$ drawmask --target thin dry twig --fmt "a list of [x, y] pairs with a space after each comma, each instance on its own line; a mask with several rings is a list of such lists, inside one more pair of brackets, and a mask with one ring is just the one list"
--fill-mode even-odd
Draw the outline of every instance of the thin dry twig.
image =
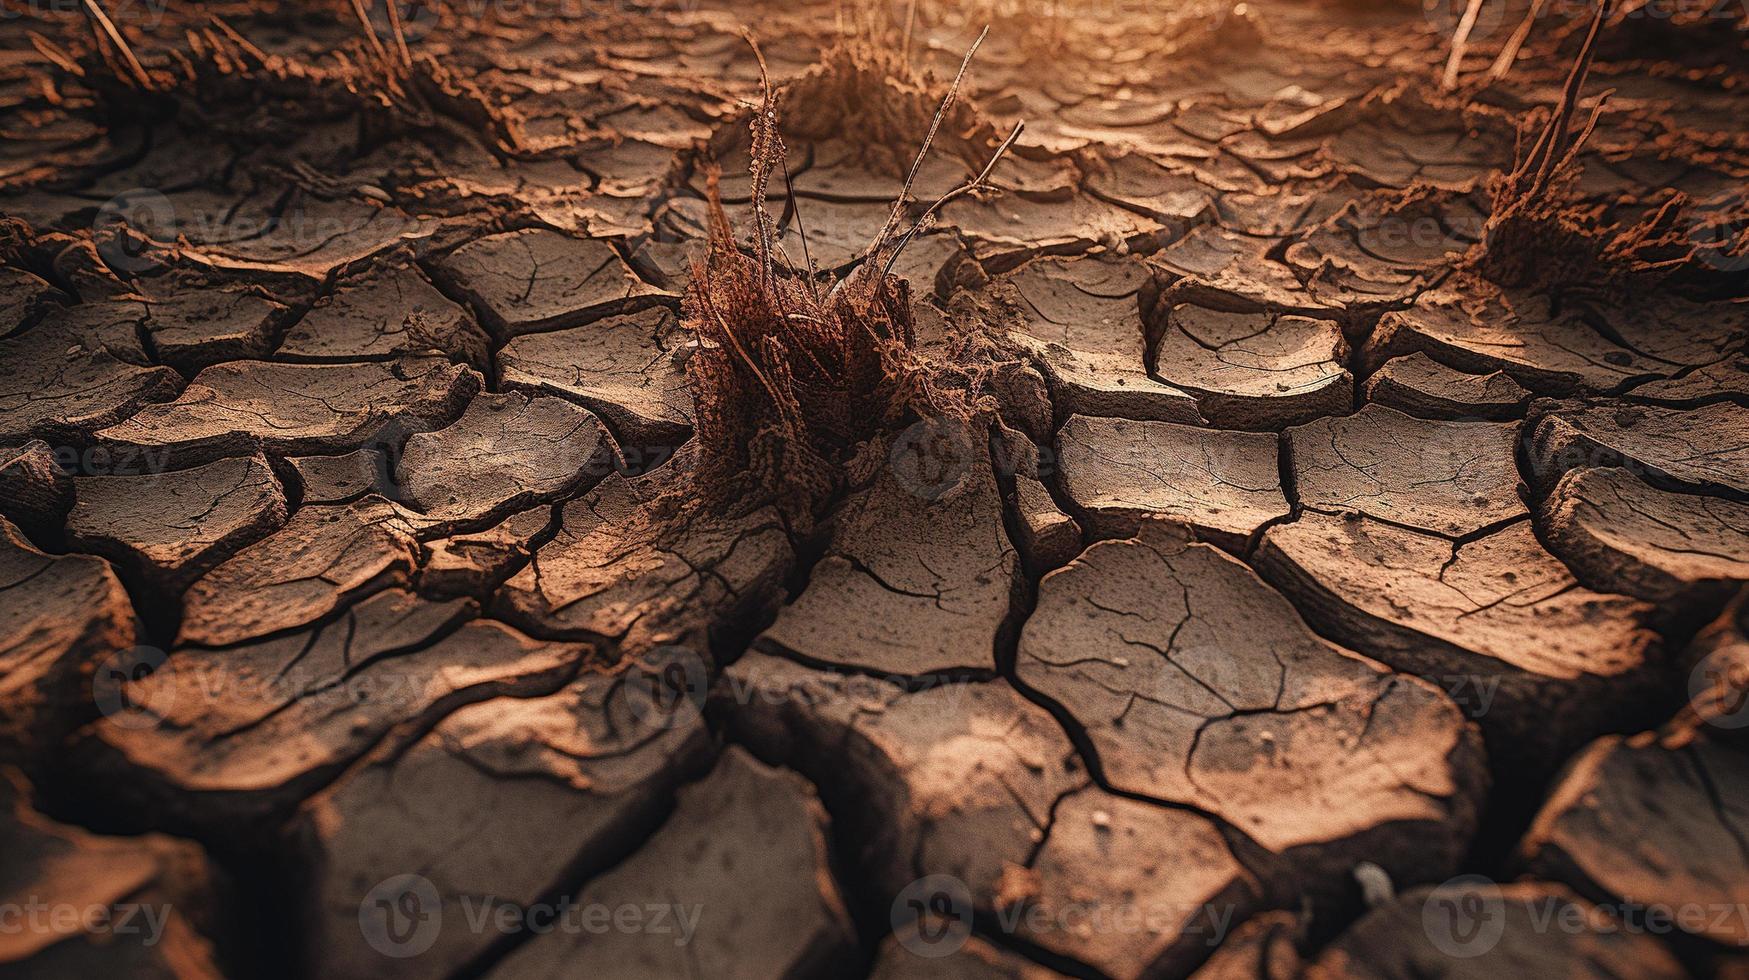
[[376, 33], [374, 26], [370, 20], [365, 0], [351, 0], [351, 6], [358, 20], [367, 43], [383, 68], [383, 74], [386, 82], [391, 91], [398, 96], [403, 94], [396, 72], [392, 67], [394, 63]]
[[364, 0], [351, 0], [351, 5], [355, 15], [362, 29], [368, 44], [379, 59], [385, 63], [389, 60], [387, 52], [377, 35], [370, 21], [367, 7]]
[[1620, 301], [1689, 267], [1696, 249], [1674, 229], [1687, 198], [1678, 192], [1652, 214], [1629, 226], [1601, 223], [1574, 188], [1582, 169], [1580, 155], [1597, 128], [1612, 92], [1602, 92], [1582, 124], [1574, 125], [1602, 29], [1615, 5], [1609, 1], [1599, 4], [1558, 100], [1527, 151], [1522, 138], [1514, 167], [1493, 182], [1493, 205], [1481, 244], [1470, 260], [1486, 278], [1505, 286], [1546, 291], [1558, 297], [1569, 293]]
[[251, 42], [216, 13], [209, 15], [211, 23], [219, 30], [234, 44], [245, 51], [259, 62], [264, 64], [270, 61], [269, 55]]
[[35, 50], [61, 70], [69, 75], [81, 78], [86, 77], [84, 69], [73, 55], [39, 33], [32, 30], [28, 36]]
[[756, 226], [754, 240], [757, 256], [765, 281], [769, 284], [773, 273], [771, 244], [775, 238], [775, 228], [766, 205], [766, 193], [771, 170], [770, 161], [786, 159], [787, 151], [777, 127], [775, 94], [770, 80], [768, 67], [761, 50], [750, 30], [743, 29], [743, 36], [752, 49], [758, 66], [762, 89], [762, 100], [751, 127], [752, 145], [749, 152], [753, 161], [752, 176], [753, 208]]
[[816, 268], [811, 257], [805, 223], [802, 216], [800, 202], [794, 191], [786, 153], [782, 162], [786, 195], [795, 216], [797, 227], [806, 268], [805, 277], [810, 293], [817, 303], [819, 299], [818, 286], [816, 279]]
[[918, 0], [910, 0], [905, 27], [901, 41], [901, 66], [904, 71], [910, 71], [910, 59], [913, 35], [917, 16]]

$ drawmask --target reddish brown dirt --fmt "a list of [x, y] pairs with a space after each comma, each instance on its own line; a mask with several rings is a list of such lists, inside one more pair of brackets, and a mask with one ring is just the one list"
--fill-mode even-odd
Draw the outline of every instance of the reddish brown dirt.
[[[1587, 4], [1484, 0], [1448, 89], [1441, 86], [1463, 3], [1025, 1], [1021, 3], [506, 0], [8, 4], [0, 35], [0, 976], [301, 977], [1609, 977], [1749, 977], [1749, 13], [1736, 4], [1615, 3], [1558, 146], [1577, 149], [1532, 196], [1535, 146], [1593, 21]], [[702, 412], [688, 384], [797, 353], [737, 354], [699, 326], [712, 173], [749, 268], [773, 254], [781, 300], [828, 289], [865, 261], [960, 59], [986, 22], [991, 29], [902, 210], [901, 229], [980, 169], [1018, 121], [1026, 128], [979, 189], [949, 202], [895, 258], [881, 322], [905, 325], [904, 376], [851, 379], [792, 362], [814, 405], [876, 408], [807, 422], [817, 498], [783, 497], [782, 445], [723, 455], [762, 402]], [[747, 26], [765, 54], [786, 147], [764, 192], [772, 226], [761, 241], [749, 122], [763, 90]], [[1522, 21], [1518, 57], [1495, 61]]]

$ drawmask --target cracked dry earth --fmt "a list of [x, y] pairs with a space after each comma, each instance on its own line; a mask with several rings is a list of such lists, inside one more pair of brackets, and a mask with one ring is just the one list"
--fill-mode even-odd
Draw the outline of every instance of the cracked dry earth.
[[[845, 19], [835, 3], [661, 4], [408, 6], [408, 43], [478, 89], [515, 138], [458, 109], [400, 128], [343, 99], [299, 116], [245, 86], [170, 113], [129, 112], [78, 13], [28, 12], [0, 32], [0, 208], [11, 228], [0, 303], [0, 975], [30, 977], [1437, 977], [1749, 978], [1749, 309], [1740, 231], [1749, 161], [1744, 18], [1626, 19], [1606, 26], [1592, 86], [1615, 88], [1573, 193], [1601, 221], [1633, 221], [1678, 190], [1710, 257], [1691, 274], [1605, 301], [1497, 287], [1467, 265], [1526, 113], [1555, 100], [1589, 14], [1543, 16], [1505, 79], [1477, 84], [1517, 19], [1486, 4], [1455, 94], [1438, 89], [1448, 24], [1406, 3], [1050, 4], [1019, 12], [918, 5], [903, 63], [946, 79], [987, 15], [995, 17], [965, 94], [997, 131], [1028, 125], [983, 192], [954, 201], [898, 261], [923, 323], [968, 325], [1003, 342], [999, 433], [948, 433], [956, 452], [915, 463], [916, 429], [806, 537], [769, 509], [722, 515], [683, 508], [695, 456], [680, 297], [705, 240], [704, 158], [719, 158], [730, 216], [750, 228], [745, 113], [759, 75], [740, 25], [754, 24], [776, 82], [815, 72]], [[885, 220], [919, 133], [871, 153], [857, 113], [800, 104], [774, 211], [785, 251], [848, 268]], [[109, 4], [141, 60], [161, 66], [222, 27], [238, 62], [371, 57], [347, 4], [224, 3], [159, 14]], [[926, 201], [968, 176], [950, 145], [919, 176]]]

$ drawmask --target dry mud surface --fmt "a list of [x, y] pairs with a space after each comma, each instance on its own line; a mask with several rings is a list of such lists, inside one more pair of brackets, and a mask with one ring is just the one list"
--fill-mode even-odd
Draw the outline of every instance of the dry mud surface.
[[[1473, 261], [1522, 120], [1556, 101], [1591, 14], [1584, 4], [1542, 4], [1504, 78], [1487, 75], [1530, 4], [1484, 0], [1451, 91], [1439, 86], [1463, 4], [1304, 2], [917, 4], [704, 1], [372, 4], [367, 34], [349, 3], [9, 4], [0, 28], [0, 977], [276, 977], [1609, 977], [1749, 977], [1749, 96], [1749, 13], [1738, 4], [1628, 3], [1604, 29], [1580, 115], [1613, 89], [1566, 200], [1594, 226], [1635, 223], [1681, 194], [1662, 247], [1694, 255], [1658, 281], [1602, 291], [1497, 285]], [[986, 20], [992, 25], [938, 151], [918, 172], [912, 215], [983, 165], [975, 128], [1027, 127], [981, 191], [954, 199], [900, 257], [927, 355], [949, 321], [1000, 350], [991, 433], [924, 422], [895, 433], [807, 534], [772, 507], [722, 513], [685, 506], [697, 457], [681, 298], [705, 242], [709, 160], [736, 226], [750, 227], [747, 112], [761, 91], [749, 24], [785, 97], [786, 164], [769, 191], [779, 244], [829, 271], [851, 268], [885, 221], [919, 139], [886, 110], [923, 89], [833, 73], [841, 36], [886, 49], [894, 73], [945, 82]], [[359, 81], [407, 43], [400, 93]]]

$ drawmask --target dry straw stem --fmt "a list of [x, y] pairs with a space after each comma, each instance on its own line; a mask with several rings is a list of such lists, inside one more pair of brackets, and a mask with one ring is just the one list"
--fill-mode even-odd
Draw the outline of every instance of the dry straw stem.
[[[763, 96], [751, 120], [753, 233], [750, 254], [738, 247], [719, 192], [719, 172], [706, 166], [710, 247], [695, 267], [683, 301], [683, 317], [697, 341], [685, 370], [693, 394], [700, 458], [695, 480], [703, 503], [739, 512], [774, 503], [796, 530], [805, 534], [849, 481], [884, 445], [883, 434], [917, 418], [945, 418], [968, 424], [990, 409], [972, 370], [942, 370], [919, 355], [909, 285], [889, 271], [892, 261], [941, 201], [900, 236], [911, 184], [959, 92], [975, 45], [938, 110], [898, 201], [860, 264], [821, 294], [811, 266], [799, 270], [782, 250], [766, 202], [770, 179], [787, 150], [779, 126], [778, 98], [755, 43]], [[979, 186], [1012, 142], [1008, 140], [978, 177], [948, 197]]]

